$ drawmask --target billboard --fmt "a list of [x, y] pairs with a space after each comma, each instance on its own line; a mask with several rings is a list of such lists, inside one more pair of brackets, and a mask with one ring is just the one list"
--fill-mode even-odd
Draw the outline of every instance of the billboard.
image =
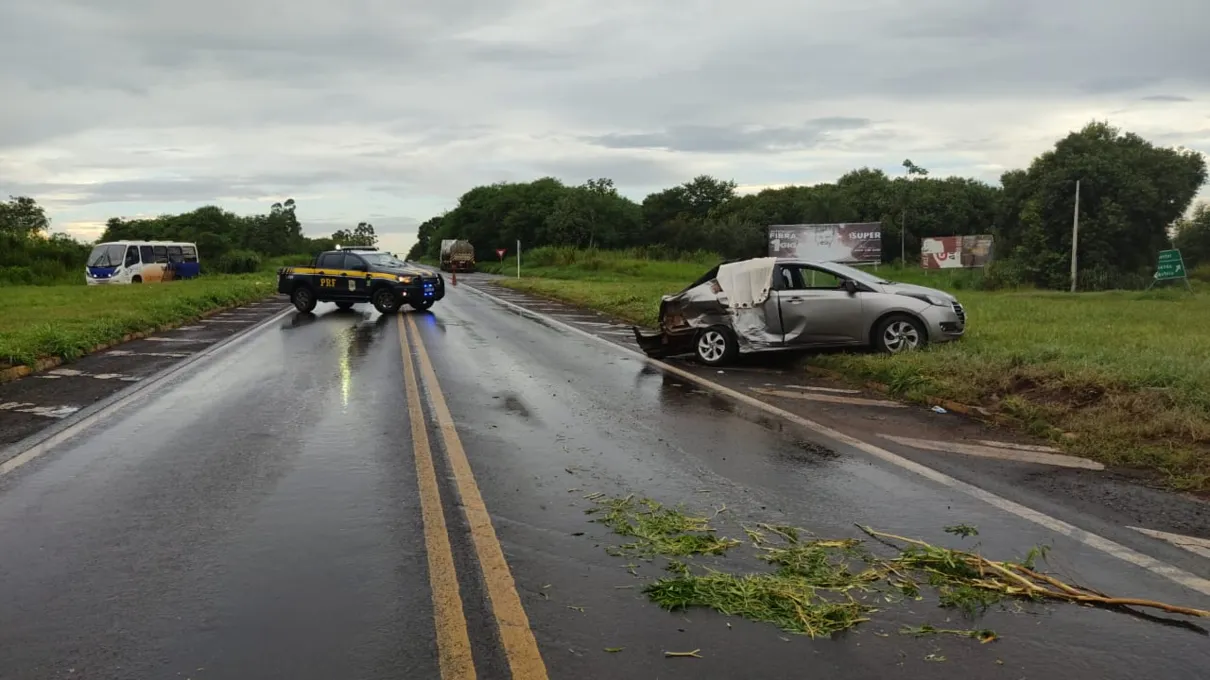
[[969, 236], [929, 237], [923, 239], [921, 250], [921, 266], [926, 269], [961, 268], [975, 268], [984, 267], [992, 260], [993, 246], [993, 237], [989, 235], [967, 235]]
[[881, 238], [881, 224], [877, 222], [864, 223], [771, 225], [768, 232], [770, 256], [807, 260], [850, 264], [880, 262], [882, 253]]

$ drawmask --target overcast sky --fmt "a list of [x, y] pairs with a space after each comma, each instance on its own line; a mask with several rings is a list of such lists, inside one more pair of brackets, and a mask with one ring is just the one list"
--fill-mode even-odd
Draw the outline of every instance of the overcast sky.
[[867, 165], [898, 173], [905, 157], [939, 175], [958, 174], [995, 181], [1004, 169], [1025, 165], [1062, 135], [1098, 117], [1160, 142], [1210, 152], [1210, 1], [1201, 0], [628, 0], [0, 0], [0, 194], [31, 195], [50, 210], [55, 228], [92, 240], [108, 217], [179, 212], [213, 202], [240, 213], [263, 212], [274, 201], [294, 197], [307, 232], [316, 235], [369, 219], [392, 250], [409, 248], [418, 223], [453, 206], [472, 185], [553, 175], [571, 183], [606, 175], [633, 198], [705, 173], [736, 180], [743, 188], [833, 180], [847, 169]]

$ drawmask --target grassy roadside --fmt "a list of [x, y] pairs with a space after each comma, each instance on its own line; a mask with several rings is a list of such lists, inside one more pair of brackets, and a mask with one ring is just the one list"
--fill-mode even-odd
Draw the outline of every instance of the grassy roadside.
[[[956, 290], [970, 315], [970, 330], [962, 342], [936, 346], [908, 356], [890, 357], [859, 353], [804, 356], [804, 364], [835, 370], [856, 381], [872, 380], [886, 384], [896, 396], [915, 402], [935, 397], [976, 405], [1016, 420], [1027, 431], [1054, 440], [1071, 453], [1114, 465], [1152, 472], [1170, 489], [1210, 492], [1210, 341], [1210, 311], [1204, 291], [1193, 297], [1178, 290], [1092, 293], [1077, 295], [1031, 291], [1007, 292]], [[629, 261], [603, 252], [589, 268], [572, 263], [523, 267], [523, 278], [502, 280], [504, 286], [591, 307], [643, 325], [654, 325], [660, 295], [676, 292], [706, 270], [708, 264]], [[942, 288], [966, 287], [967, 279], [892, 270], [883, 275]]]
[[131, 333], [148, 331], [163, 325], [182, 323], [209, 311], [262, 299], [275, 291], [274, 282], [268, 273], [204, 277], [194, 280], [151, 285], [105, 286], [66, 285], [52, 286], [5, 286], [0, 301], [0, 365], [32, 365], [40, 358], [59, 357], [70, 360], [78, 357], [100, 344], [114, 342]]

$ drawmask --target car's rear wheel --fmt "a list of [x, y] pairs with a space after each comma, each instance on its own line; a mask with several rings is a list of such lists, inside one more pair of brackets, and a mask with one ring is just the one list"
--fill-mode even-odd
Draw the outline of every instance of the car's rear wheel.
[[308, 286], [300, 286], [295, 288], [291, 295], [291, 300], [294, 305], [300, 312], [307, 313], [311, 312], [316, 307], [317, 301], [313, 291]]
[[894, 315], [882, 321], [875, 330], [873, 340], [874, 348], [881, 352], [893, 354], [905, 352], [917, 349], [927, 344], [927, 332], [921, 322], [912, 317], [904, 315]]
[[723, 365], [732, 361], [738, 354], [738, 342], [733, 332], [722, 326], [714, 326], [703, 330], [698, 333], [695, 344], [695, 354], [700, 361], [711, 366]]
[[383, 314], [390, 314], [398, 311], [400, 304], [393, 293], [387, 288], [381, 288], [373, 294], [372, 303], [376, 310]]
[[416, 302], [411, 302], [409, 303], [415, 310], [420, 311], [425, 311], [432, 307], [434, 303], [432, 300], [423, 300]]
[[354, 304], [353, 302], [345, 301], [341, 301], [335, 303], [339, 310], [348, 310], [352, 308]]

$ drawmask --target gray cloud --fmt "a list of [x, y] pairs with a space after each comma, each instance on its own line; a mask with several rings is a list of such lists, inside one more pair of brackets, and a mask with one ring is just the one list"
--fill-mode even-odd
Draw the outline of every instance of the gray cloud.
[[800, 126], [786, 127], [768, 127], [674, 126], [662, 132], [621, 134], [615, 133], [587, 138], [590, 142], [607, 148], [628, 149], [658, 149], [674, 151], [717, 153], [752, 152], [761, 153], [814, 148], [829, 141], [833, 132], [868, 128], [871, 123], [870, 119], [850, 117], [830, 117], [812, 120]]
[[882, 164], [894, 170], [905, 153], [924, 165], [977, 175], [986, 166], [1023, 165], [1065, 132], [1055, 121], [1115, 112], [1113, 122], [1153, 138], [1205, 148], [1198, 108], [1155, 104], [1210, 102], [1210, 46], [1201, 27], [1210, 23], [1210, 5], [1203, 0], [1067, 0], [946, 0], [822, 2], [683, 0], [673, 5], [642, 0], [418, 0], [406, 4], [371, 0], [213, 0], [205, 4], [148, 0], [0, 0], [0, 182], [55, 198], [73, 221], [103, 220], [111, 203], [205, 202], [312, 193], [305, 205], [353, 223], [374, 212], [400, 229], [448, 206], [474, 184], [554, 175], [570, 183], [608, 175], [624, 190], [659, 187], [711, 171], [747, 184], [831, 179], [836, 168]]
[[1167, 103], [1188, 103], [1194, 101], [1188, 97], [1177, 95], [1149, 95], [1151, 96], [1140, 97], [1141, 101]]
[[118, 180], [95, 183], [67, 183], [11, 184], [11, 193], [34, 196], [64, 194], [69, 196], [55, 200], [60, 205], [79, 205], [140, 202], [156, 203], [205, 200], [201, 198], [235, 200], [255, 200], [267, 195], [284, 195], [318, 185], [349, 179], [340, 173], [320, 171], [280, 176], [230, 177], [199, 177], [176, 179], [152, 179]]

